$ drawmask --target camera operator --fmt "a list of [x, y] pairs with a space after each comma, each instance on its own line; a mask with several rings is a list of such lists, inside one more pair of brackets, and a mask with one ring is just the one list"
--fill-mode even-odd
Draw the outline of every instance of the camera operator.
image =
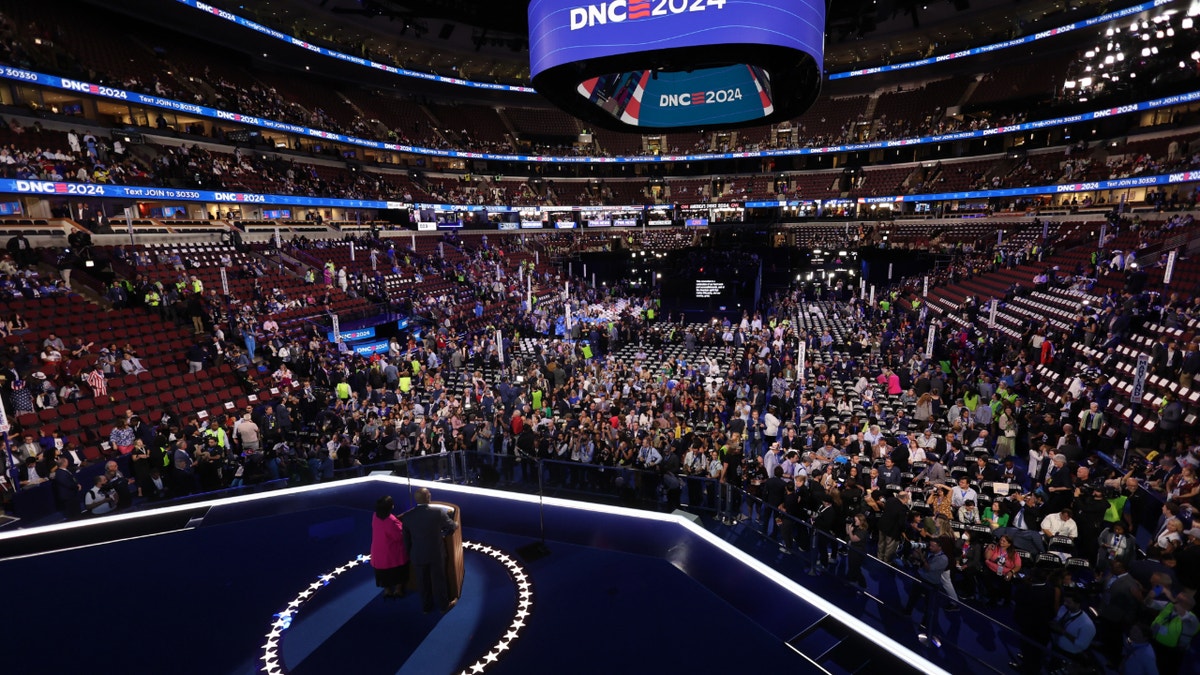
[[93, 486], [85, 495], [85, 510], [94, 515], [101, 515], [111, 512], [116, 509], [119, 499], [113, 486], [109, 485], [107, 477], [102, 474], [95, 477]]
[[[1105, 528], [1104, 518], [1110, 506], [1105, 497], [1104, 490], [1100, 483], [1087, 481], [1082, 475], [1077, 480], [1083, 480], [1075, 490], [1074, 509], [1079, 535], [1076, 541], [1076, 555], [1090, 560], [1095, 559], [1098, 548], [1098, 537]], [[1087, 470], [1082, 466], [1079, 470], [1081, 473]]]
[[878, 526], [880, 537], [878, 554], [881, 561], [891, 564], [897, 553], [902, 540], [907, 514], [911, 504], [911, 493], [904, 491], [887, 499], [884, 503], [879, 519]]
[[[914, 607], [923, 599], [927, 600], [922, 625], [929, 625], [936, 615], [937, 601], [940, 590], [953, 600], [958, 600], [950, 576], [950, 562], [945, 552], [954, 548], [953, 538], [943, 536], [931, 539], [924, 549], [916, 548], [910, 556], [919, 567], [917, 572], [920, 582], [912, 585], [908, 600], [903, 610], [904, 615], [911, 614]], [[948, 612], [957, 610], [956, 605], [949, 605]]]

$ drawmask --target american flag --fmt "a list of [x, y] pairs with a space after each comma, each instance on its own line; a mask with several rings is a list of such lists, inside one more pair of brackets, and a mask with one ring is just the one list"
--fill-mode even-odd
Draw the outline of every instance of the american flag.
[[86, 373], [83, 377], [92, 389], [95, 397], [107, 396], [107, 385], [105, 377], [102, 371], [98, 367]]

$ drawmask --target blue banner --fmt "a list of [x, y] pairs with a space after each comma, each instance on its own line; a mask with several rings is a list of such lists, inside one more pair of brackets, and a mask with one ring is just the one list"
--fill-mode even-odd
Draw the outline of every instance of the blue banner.
[[161, 187], [126, 186], [122, 185], [15, 179], [0, 179], [0, 193], [6, 193], [27, 195], [90, 198], [114, 198], [144, 201], [174, 201], [220, 203], [244, 205], [291, 205], [295, 206], [385, 209], [406, 208], [405, 203], [377, 200], [362, 200], [284, 195], [185, 189]]
[[[353, 330], [344, 330], [339, 332], [337, 337], [345, 342], [349, 342], [374, 338], [376, 334], [374, 326], [366, 328]], [[333, 332], [328, 332], [327, 337], [331, 343], [337, 343]]]
[[[0, 78], [159, 108], [296, 135], [333, 141], [349, 145], [421, 155], [500, 161], [577, 164], [602, 163], [656, 163], [827, 154], [957, 141], [1066, 125], [1102, 118], [1200, 101], [1200, 90], [1192, 92], [1069, 116], [986, 129], [956, 132], [930, 136], [812, 148], [793, 148], [748, 152], [677, 155], [604, 157], [556, 156], [533, 156], [446, 150], [368, 140], [336, 133], [207, 107], [88, 83], [3, 65], [0, 69]], [[470, 210], [504, 210], [503, 207], [463, 207], [454, 208]], [[275, 202], [281, 205], [294, 202]]]
[[1173, 2], [1173, 0], [1153, 0], [1077, 22], [1014, 39], [982, 46], [907, 62], [829, 74], [827, 79], [834, 80], [866, 75], [903, 70], [984, 54], [1064, 34], [1081, 28], [1085, 28], [1146, 11]]
[[[235, 203], [240, 204], [287, 204], [318, 207], [372, 208], [376, 209], [395, 208], [396, 202], [372, 200], [353, 200], [265, 194], [219, 192], [199, 190], [8, 179], [0, 179], [0, 193], [45, 196]], [[956, 200], [1099, 191], [1200, 182], [1200, 170], [1069, 184], [946, 193], [869, 197], [859, 198], [860, 203], [882, 203]], [[743, 206], [751, 208], [764, 208], [810, 204], [813, 200], [749, 201]], [[743, 207], [742, 203], [728, 202], [717, 204], [691, 204], [680, 207], [686, 210], [734, 209]], [[561, 207], [519, 207], [525, 211], [537, 209], [545, 213], [561, 213]], [[693, 218], [685, 221], [686, 226], [706, 226], [708, 218]], [[572, 228], [577, 225], [573, 220], [555, 221], [556, 228]], [[603, 207], [611, 210], [640, 209], [642, 205]], [[593, 228], [599, 222], [608, 225], [606, 221], [588, 221]], [[823, 200], [828, 203], [854, 200]], [[416, 205], [424, 209], [434, 205]]]
[[377, 353], [383, 353], [388, 351], [390, 346], [388, 341], [373, 342], [351, 346], [353, 352], [361, 356], [370, 356]]
[[536, 90], [530, 87], [481, 82], [449, 77], [392, 66], [321, 47], [271, 28], [262, 25], [226, 11], [196, 0], [175, 0], [179, 3], [287, 43], [327, 57], [333, 58], [397, 75], [448, 84], [485, 89], [530, 93], [536, 93]]

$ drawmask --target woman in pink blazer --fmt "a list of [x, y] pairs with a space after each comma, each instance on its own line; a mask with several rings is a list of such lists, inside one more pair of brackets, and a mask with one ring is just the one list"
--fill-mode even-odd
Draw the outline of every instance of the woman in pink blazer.
[[1011, 538], [1006, 535], [1000, 537], [998, 544], [989, 547], [985, 562], [988, 570], [991, 574], [986, 577], [990, 579], [991, 597], [993, 603], [1006, 604], [1011, 596], [1012, 581], [1021, 568], [1021, 559], [1014, 546]]
[[375, 571], [376, 585], [384, 589], [384, 598], [404, 597], [409, 576], [408, 552], [405, 547], [402, 522], [393, 514], [394, 504], [392, 497], [385, 496], [376, 501], [375, 515], [372, 519], [371, 564]]

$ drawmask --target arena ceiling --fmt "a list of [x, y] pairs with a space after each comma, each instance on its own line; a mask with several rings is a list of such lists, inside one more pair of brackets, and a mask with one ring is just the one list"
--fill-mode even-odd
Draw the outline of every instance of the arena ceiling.
[[[220, 0], [211, 3], [275, 28], [307, 32], [313, 36], [400, 54], [410, 67], [425, 66], [443, 72], [449, 59], [463, 76], [509, 82], [522, 82], [528, 80], [526, 0]], [[1015, 37], [1102, 13], [1103, 0], [1034, 0], [1018, 3], [1007, 0], [834, 0], [828, 3], [826, 67], [831, 71], [882, 64]]]

